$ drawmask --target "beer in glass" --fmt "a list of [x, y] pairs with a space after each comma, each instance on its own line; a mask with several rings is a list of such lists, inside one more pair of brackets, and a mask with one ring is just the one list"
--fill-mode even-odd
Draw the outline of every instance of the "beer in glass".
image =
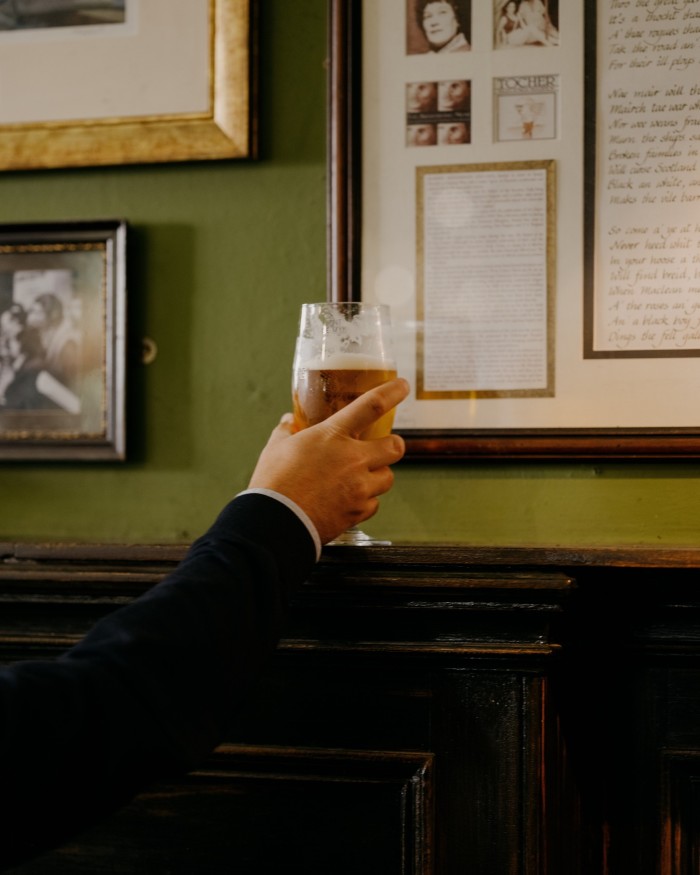
[[[302, 429], [321, 422], [365, 392], [396, 377], [397, 373], [392, 344], [389, 307], [382, 305], [375, 305], [362, 302], [325, 302], [304, 304], [302, 308], [293, 366], [292, 389], [295, 427]], [[393, 409], [359, 436], [365, 440], [382, 437], [391, 433], [394, 415]], [[388, 543], [374, 540], [354, 528], [333, 543]]]

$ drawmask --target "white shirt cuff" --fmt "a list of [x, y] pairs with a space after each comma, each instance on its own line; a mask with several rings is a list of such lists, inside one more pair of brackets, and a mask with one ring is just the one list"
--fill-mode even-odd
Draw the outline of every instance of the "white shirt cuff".
[[304, 524], [313, 540], [315, 547], [317, 561], [320, 559], [322, 547], [319, 534], [314, 524], [302, 508], [286, 496], [273, 490], [265, 488], [251, 488], [238, 493], [239, 495], [252, 494], [259, 494], [267, 496], [280, 502], [296, 514], [300, 521]]

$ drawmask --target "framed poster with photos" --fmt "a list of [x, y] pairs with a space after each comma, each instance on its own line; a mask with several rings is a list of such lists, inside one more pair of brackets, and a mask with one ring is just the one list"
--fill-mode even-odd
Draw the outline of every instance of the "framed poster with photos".
[[126, 258], [126, 223], [122, 220], [102, 220], [0, 225], [0, 460], [120, 462], [125, 459]]
[[688, 401], [700, 383], [700, 226], [694, 216], [700, 194], [697, 60], [700, 50], [700, 6], [695, 1], [660, 13], [655, 4], [620, 4], [610, 0], [565, 3], [560, 0], [454, 0], [329, 0], [328, 255], [329, 297], [377, 301], [391, 306], [400, 372], [412, 385], [411, 396], [398, 409], [395, 428], [407, 439], [408, 457], [416, 460], [521, 459], [631, 459], [700, 457], [700, 416]]

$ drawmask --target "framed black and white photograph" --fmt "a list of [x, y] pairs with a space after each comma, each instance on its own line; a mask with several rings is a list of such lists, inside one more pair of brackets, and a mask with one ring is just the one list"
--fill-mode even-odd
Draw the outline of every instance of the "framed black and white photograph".
[[126, 223], [122, 220], [102, 220], [93, 222], [38, 223], [0, 226], [0, 460], [55, 460], [122, 461], [125, 457]]

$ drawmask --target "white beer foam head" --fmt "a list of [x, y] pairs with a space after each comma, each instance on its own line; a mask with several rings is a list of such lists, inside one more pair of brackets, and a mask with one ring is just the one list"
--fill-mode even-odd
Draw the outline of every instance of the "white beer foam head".
[[316, 356], [300, 363], [299, 367], [310, 370], [392, 370], [395, 366], [394, 361], [376, 356], [372, 356], [360, 353], [338, 352], [327, 356]]
[[348, 353], [375, 357], [383, 362], [393, 356], [391, 345], [389, 308], [381, 305], [364, 305], [358, 302], [332, 303], [334, 302], [303, 305], [297, 344], [297, 361], [305, 362], [319, 356], [326, 360], [335, 355]]

